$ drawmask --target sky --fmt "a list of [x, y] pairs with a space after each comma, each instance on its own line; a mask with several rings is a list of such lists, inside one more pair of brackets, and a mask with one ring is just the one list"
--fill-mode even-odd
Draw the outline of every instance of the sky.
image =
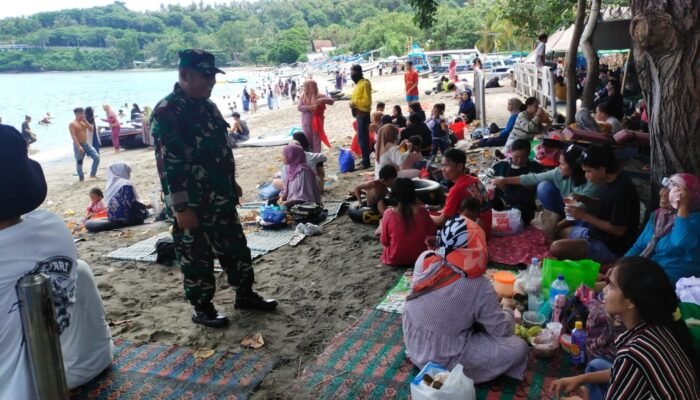
[[[75, 8], [87, 8], [95, 6], [100, 6], [112, 4], [115, 0], [32, 0], [28, 1], [21, 1], [10, 6], [5, 6], [0, 7], [0, 18], [26, 16], [44, 11], [54, 11], [62, 9]], [[157, 10], [161, 4], [173, 4], [190, 5], [193, 0], [122, 0], [129, 9], [138, 11]], [[215, 4], [230, 3], [230, 0], [203, 0], [204, 4]], [[195, 2], [199, 5], [199, 0]]]

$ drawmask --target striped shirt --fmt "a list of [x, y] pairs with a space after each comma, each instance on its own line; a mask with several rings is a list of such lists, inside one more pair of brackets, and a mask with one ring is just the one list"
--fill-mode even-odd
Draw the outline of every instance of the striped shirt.
[[697, 384], [693, 368], [690, 362], [668, 328], [649, 324], [644, 322], [619, 336], [615, 343], [618, 351], [612, 368], [610, 386], [606, 396], [606, 400], [619, 399], [673, 399], [677, 400], [690, 399], [699, 399]]

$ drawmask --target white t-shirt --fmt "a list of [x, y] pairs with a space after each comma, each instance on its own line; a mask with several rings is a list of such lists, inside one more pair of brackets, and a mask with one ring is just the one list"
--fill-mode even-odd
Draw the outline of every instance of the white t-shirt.
[[536, 61], [535, 61], [538, 68], [543, 66], [544, 65], [542, 61], [544, 60], [546, 53], [546, 43], [542, 42], [539, 42], [537, 46], [535, 51], [536, 53]]
[[16, 284], [21, 277], [34, 272], [44, 272], [52, 278], [57, 321], [61, 335], [61, 343], [68, 384], [71, 388], [87, 382], [111, 364], [112, 354], [112, 344], [101, 301], [91, 273], [86, 264], [79, 268], [77, 261], [77, 251], [70, 233], [61, 219], [50, 211], [38, 210], [24, 216], [21, 223], [0, 231], [0, 313], [5, 316], [0, 319], [0, 399], [35, 399], [33, 384], [25, 345], [16, 289]]

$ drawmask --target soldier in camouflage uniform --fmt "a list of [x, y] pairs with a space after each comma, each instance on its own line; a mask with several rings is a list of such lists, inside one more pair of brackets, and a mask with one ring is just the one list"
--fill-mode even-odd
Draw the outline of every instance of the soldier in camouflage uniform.
[[229, 126], [214, 103], [209, 98], [215, 82], [215, 74], [224, 72], [215, 67], [214, 56], [201, 50], [184, 50], [179, 53], [179, 81], [172, 92], [155, 106], [151, 119], [152, 133], [155, 140], [157, 166], [169, 214], [175, 217], [172, 233], [179, 265], [184, 276], [185, 295], [194, 308], [192, 320], [206, 326], [219, 327], [228, 325], [228, 319], [216, 311], [212, 301], [215, 291], [215, 280], [213, 268], [214, 257], [218, 258], [231, 286], [236, 289], [235, 308], [267, 310], [274, 310], [278, 302], [264, 299], [252, 290], [254, 279], [251, 256], [236, 209], [241, 190], [235, 180], [235, 166], [232, 151], [227, 142], [227, 130]]

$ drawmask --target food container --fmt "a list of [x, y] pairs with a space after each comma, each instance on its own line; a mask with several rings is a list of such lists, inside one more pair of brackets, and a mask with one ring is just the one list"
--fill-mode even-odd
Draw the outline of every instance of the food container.
[[545, 358], [549, 358], [553, 356], [556, 352], [557, 348], [559, 347], [558, 338], [555, 334], [547, 329], [544, 330], [544, 331], [535, 337], [531, 338], [530, 342], [533, 347], [534, 354], [538, 357]]
[[514, 285], [516, 277], [513, 273], [506, 271], [498, 271], [493, 276], [493, 282], [494, 288], [496, 292], [499, 297], [512, 297], [514, 293]]
[[522, 316], [522, 325], [528, 328], [536, 326], [541, 326], [545, 323], [546, 319], [544, 315], [538, 312], [534, 311], [526, 311]]

